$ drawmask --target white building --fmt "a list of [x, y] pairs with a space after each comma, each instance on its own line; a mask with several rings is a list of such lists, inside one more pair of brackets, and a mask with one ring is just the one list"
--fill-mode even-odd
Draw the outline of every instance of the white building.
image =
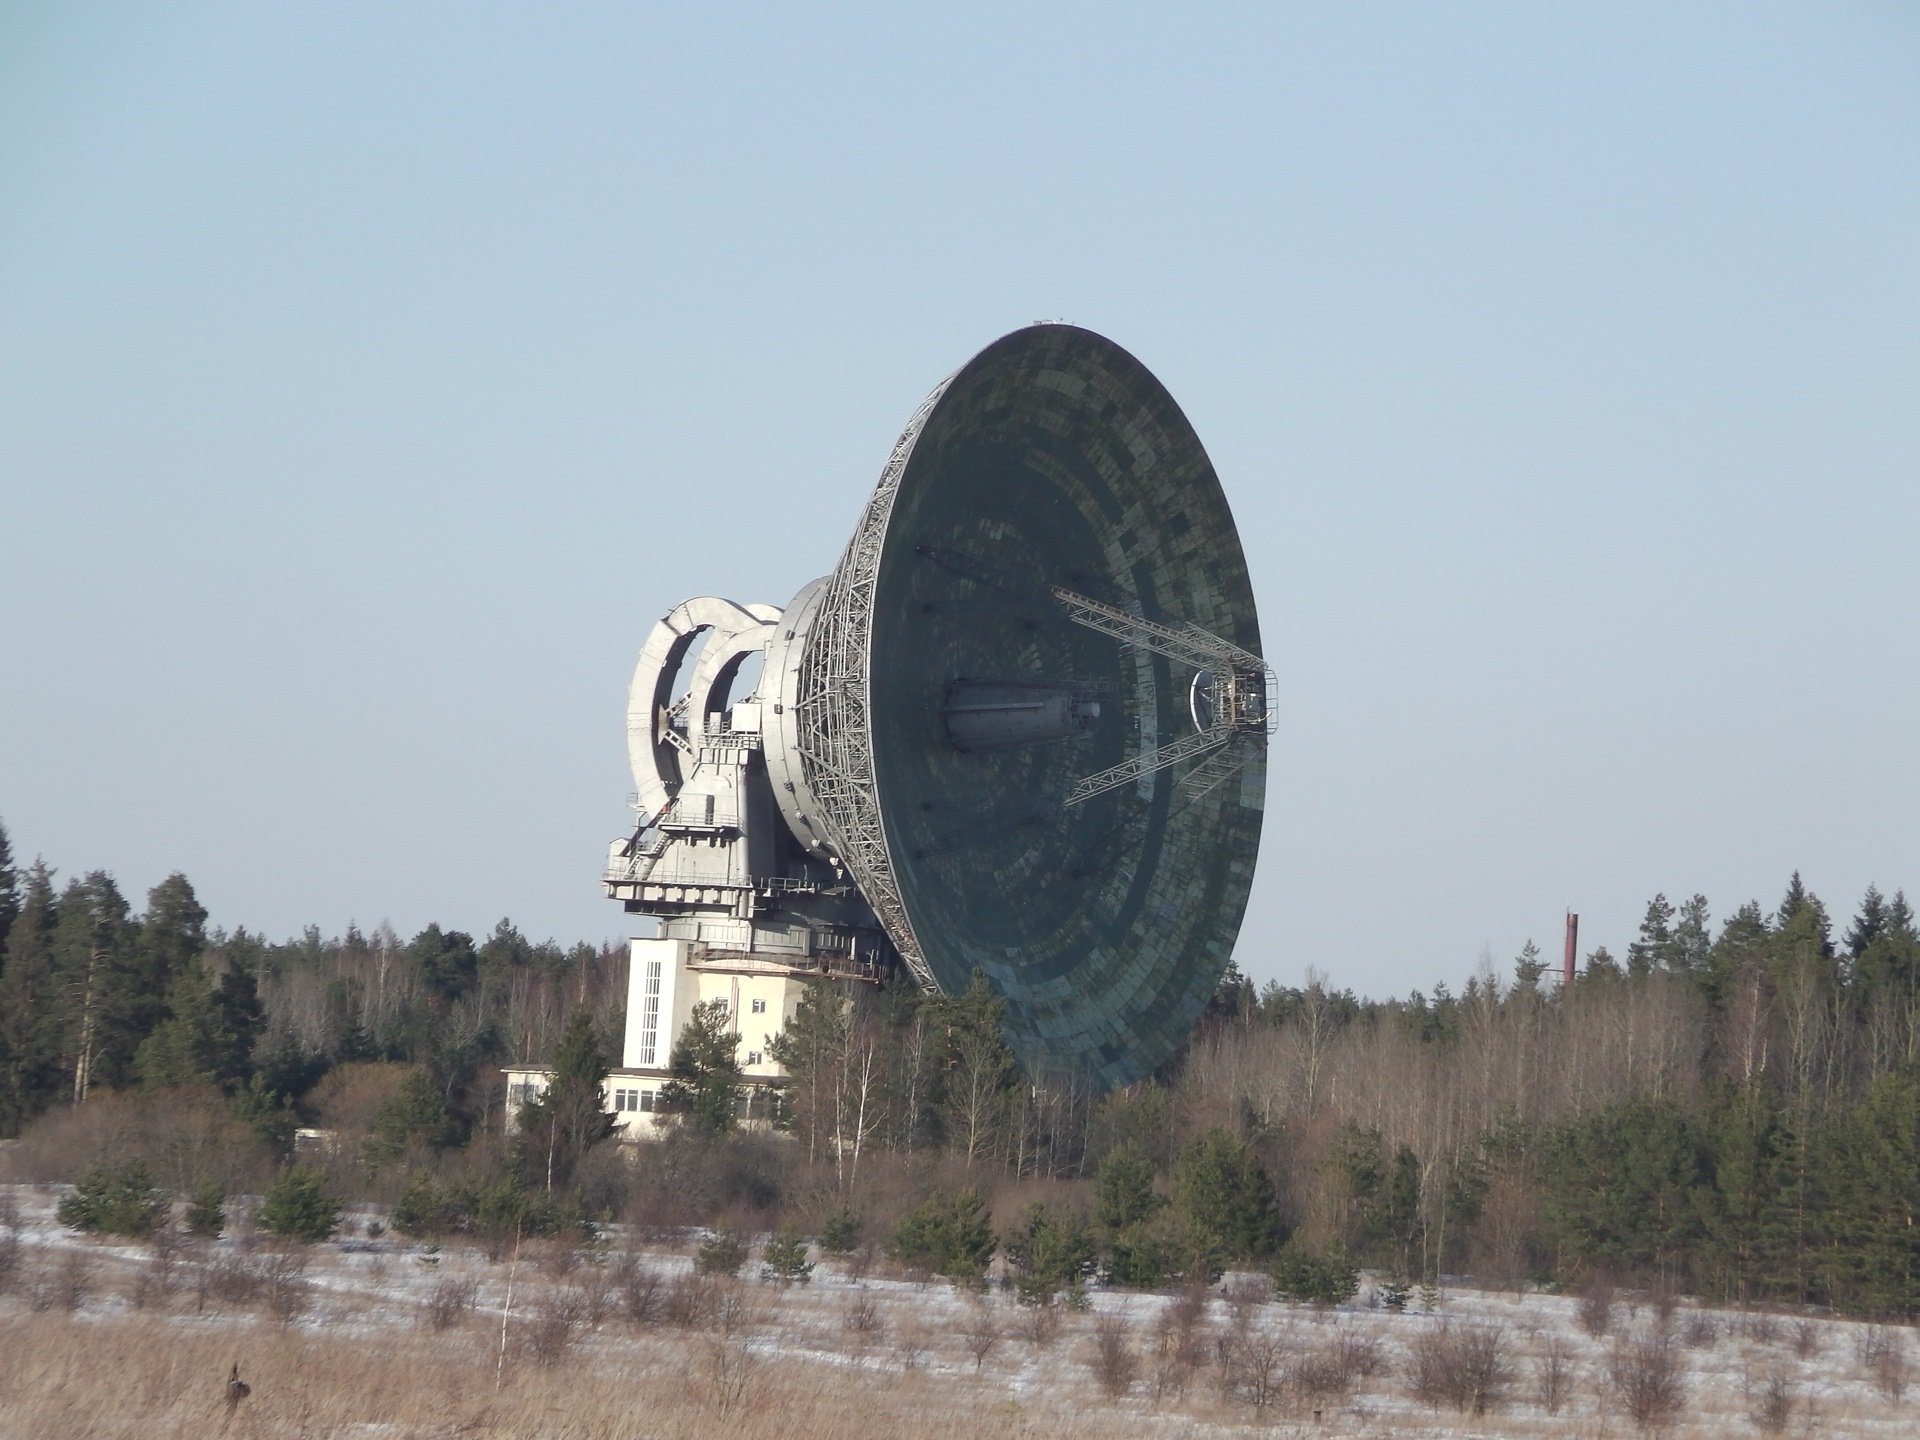
[[[724, 1001], [729, 1024], [740, 1037], [735, 1056], [743, 1081], [735, 1107], [744, 1124], [770, 1124], [775, 1093], [786, 1073], [771, 1057], [771, 1042], [789, 1023], [811, 980], [843, 972], [801, 968], [763, 955], [712, 950], [685, 939], [635, 939], [631, 945], [625, 1037], [621, 1064], [609, 1073], [604, 1092], [604, 1106], [614, 1114], [617, 1131], [627, 1138], [643, 1138], [659, 1127], [659, 1091], [666, 1082], [672, 1048], [697, 1004]], [[551, 1072], [543, 1066], [507, 1067], [507, 1122], [510, 1129], [520, 1106], [544, 1094]]]

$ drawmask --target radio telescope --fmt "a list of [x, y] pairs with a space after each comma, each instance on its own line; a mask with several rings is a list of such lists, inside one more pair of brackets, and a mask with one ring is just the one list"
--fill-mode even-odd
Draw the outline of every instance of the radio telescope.
[[627, 722], [639, 828], [612, 846], [606, 889], [630, 911], [659, 918], [661, 940], [637, 943], [627, 1065], [659, 1066], [675, 1014], [673, 970], [881, 978], [900, 966], [925, 990], [958, 993], [978, 969], [1004, 1001], [1008, 1039], [1031, 1075], [1074, 1073], [1105, 1089], [1141, 1078], [1174, 1055], [1224, 973], [1248, 898], [1262, 814], [1276, 681], [1264, 660], [1244, 556], [1223, 492], [1202, 446], [1171, 396], [1134, 357], [1101, 336], [1064, 324], [1039, 324], [998, 339], [933, 390], [901, 433], [835, 570], [803, 587], [784, 609], [703, 597], [680, 604], [653, 627], [634, 675]]

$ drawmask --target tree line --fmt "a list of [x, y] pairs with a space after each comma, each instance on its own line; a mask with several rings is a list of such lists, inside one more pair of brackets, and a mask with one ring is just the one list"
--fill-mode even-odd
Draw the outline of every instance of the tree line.
[[[723, 1008], [701, 1007], [671, 1052], [667, 1132], [641, 1147], [613, 1147], [600, 1093], [623, 1023], [625, 954], [617, 950], [529, 944], [504, 920], [484, 942], [433, 925], [405, 943], [387, 932], [277, 943], [209, 930], [184, 876], [161, 882], [137, 917], [98, 871], [57, 889], [44, 865], [17, 872], [0, 835], [0, 1133], [51, 1134], [100, 1102], [214, 1105], [279, 1158], [295, 1123], [323, 1123], [341, 1140], [322, 1161], [338, 1191], [380, 1201], [417, 1233], [488, 1233], [619, 1216], [644, 1225], [715, 1224], [853, 1238], [927, 1265], [980, 1254], [982, 1232], [1013, 1266], [1142, 1285], [1256, 1264], [1299, 1293], [1337, 1290], [1354, 1267], [1375, 1268], [1404, 1289], [1467, 1273], [1490, 1283], [1577, 1286], [1596, 1274], [1736, 1300], [1823, 1304], [1858, 1313], [1920, 1315], [1920, 938], [1905, 894], [1870, 889], [1839, 936], [1824, 903], [1794, 877], [1773, 909], [1748, 901], [1716, 924], [1705, 899], [1654, 899], [1622, 959], [1597, 948], [1563, 987], [1530, 942], [1503, 975], [1486, 961], [1457, 994], [1443, 983], [1401, 999], [1364, 1000], [1309, 970], [1305, 985], [1254, 987], [1231, 968], [1185, 1050], [1152, 1080], [1103, 1096], [1075, 1075], [1022, 1075], [1003, 1039], [998, 1000], [982, 980], [958, 996], [923, 996], [909, 986], [813, 987], [774, 1048], [791, 1079], [747, 1112], [775, 1116], [781, 1139], [741, 1128], [735, 1037]], [[507, 1135], [501, 1063], [548, 1062], [556, 1082]], [[191, 1165], [154, 1149], [186, 1191]]]

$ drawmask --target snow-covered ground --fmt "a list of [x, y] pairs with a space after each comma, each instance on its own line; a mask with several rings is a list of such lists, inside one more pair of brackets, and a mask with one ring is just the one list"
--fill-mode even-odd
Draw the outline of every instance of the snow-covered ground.
[[[492, 1263], [472, 1245], [428, 1246], [368, 1231], [369, 1213], [352, 1214], [342, 1238], [287, 1254], [241, 1232], [164, 1257], [148, 1244], [84, 1240], [54, 1222], [55, 1188], [0, 1187], [0, 1292], [0, 1435], [10, 1434], [6, 1408], [34, 1400], [27, 1381], [8, 1392], [7, 1355], [57, 1326], [107, 1342], [120, 1333], [279, 1337], [388, 1351], [458, 1340], [464, 1362], [503, 1375], [614, 1376], [678, 1355], [686, 1384], [720, 1420], [746, 1401], [757, 1374], [838, 1376], [841, 1393], [897, 1403], [909, 1387], [922, 1414], [939, 1403], [942, 1435], [1021, 1433], [1229, 1434], [1280, 1427], [1313, 1434], [1413, 1437], [1776, 1433], [1903, 1437], [1920, 1433], [1920, 1406], [1904, 1394], [1913, 1355], [1911, 1331], [1814, 1316], [1716, 1310], [1683, 1304], [1665, 1314], [1641, 1297], [1619, 1296], [1601, 1335], [1576, 1297], [1496, 1294], [1457, 1285], [1393, 1314], [1370, 1283], [1353, 1303], [1325, 1310], [1262, 1300], [1253, 1277], [1230, 1277], [1202, 1298], [1095, 1290], [1088, 1311], [1040, 1315], [998, 1290], [979, 1296], [868, 1264], [823, 1259], [805, 1286], [762, 1281], [757, 1253], [736, 1283], [695, 1277], [689, 1240], [645, 1245], [617, 1232], [591, 1257], [544, 1242]], [[340, 1421], [328, 1433], [436, 1434], [407, 1424]], [[779, 1435], [777, 1404], [748, 1428]]]

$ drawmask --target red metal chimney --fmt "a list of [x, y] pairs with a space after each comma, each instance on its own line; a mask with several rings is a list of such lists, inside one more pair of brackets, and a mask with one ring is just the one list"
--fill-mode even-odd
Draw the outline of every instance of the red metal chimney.
[[1563, 985], [1570, 987], [1575, 980], [1578, 925], [1578, 914], [1567, 911], [1563, 971]]

